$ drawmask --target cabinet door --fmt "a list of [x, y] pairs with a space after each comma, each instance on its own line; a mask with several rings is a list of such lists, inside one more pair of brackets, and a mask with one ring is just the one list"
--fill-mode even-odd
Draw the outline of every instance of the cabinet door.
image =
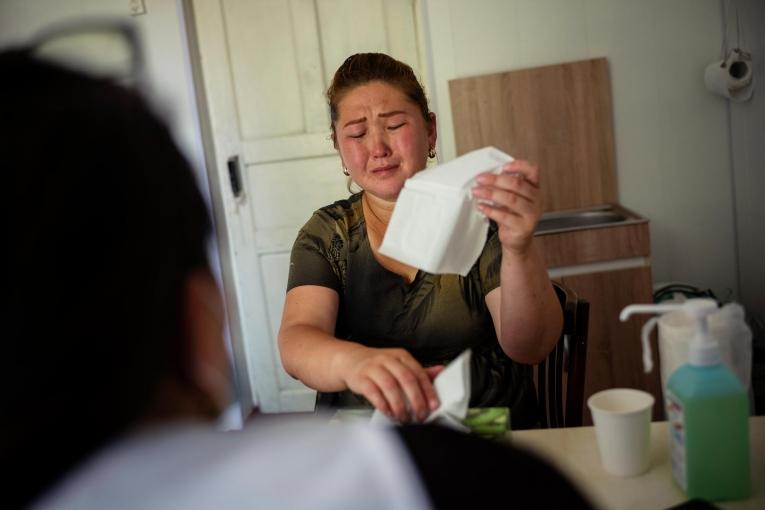
[[[203, 96], [202, 107], [208, 144], [206, 152], [219, 236], [230, 323], [239, 384], [250, 389], [262, 411], [269, 412], [312, 410], [315, 394], [283, 371], [276, 343], [286, 287], [290, 249], [298, 230], [316, 209], [349, 195], [339, 160], [330, 140], [329, 116], [324, 93], [335, 70], [352, 52], [383, 51], [419, 69], [413, 0], [373, 1], [325, 0], [193, 0], [193, 15]], [[242, 193], [235, 197], [229, 183], [229, 162], [234, 171], [241, 171]], [[253, 402], [243, 402], [246, 413]]]
[[[632, 318], [627, 322], [620, 322], [618, 317], [621, 310], [630, 303], [652, 303], [651, 271], [649, 266], [562, 277], [561, 282], [576, 292], [578, 296], [590, 302], [589, 325], [584, 400], [599, 390], [617, 387], [625, 387], [641, 389], [653, 394], [655, 401], [653, 412], [653, 420], [663, 419], [664, 411], [663, 396], [660, 379], [660, 369], [656, 339], [652, 339], [654, 367], [651, 373], [645, 375], [642, 362], [641, 329], [646, 319], [639, 317]], [[586, 425], [592, 424], [590, 412], [585, 408], [584, 421]]]

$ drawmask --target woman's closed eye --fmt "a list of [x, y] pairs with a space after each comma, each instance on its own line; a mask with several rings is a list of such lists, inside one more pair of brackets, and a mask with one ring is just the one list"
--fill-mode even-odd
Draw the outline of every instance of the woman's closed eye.
[[[346, 137], [354, 139], [358, 139], [362, 138], [367, 134], [366, 129], [361, 131], [353, 131], [346, 133]], [[408, 123], [404, 121], [405, 122], [394, 123], [385, 127], [389, 131], [394, 131], [406, 125]]]

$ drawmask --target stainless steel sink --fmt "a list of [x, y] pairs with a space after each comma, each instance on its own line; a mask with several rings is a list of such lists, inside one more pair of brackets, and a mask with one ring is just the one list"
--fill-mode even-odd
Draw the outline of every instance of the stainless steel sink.
[[618, 205], [604, 205], [583, 209], [549, 212], [542, 215], [537, 225], [536, 234], [542, 234], [566, 231], [606, 227], [645, 222], [646, 220]]

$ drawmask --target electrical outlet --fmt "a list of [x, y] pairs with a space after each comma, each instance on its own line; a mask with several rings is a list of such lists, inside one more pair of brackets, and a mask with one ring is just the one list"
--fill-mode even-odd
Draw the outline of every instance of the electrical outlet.
[[135, 16], [145, 14], [147, 13], [146, 7], [145, 0], [129, 0], [129, 5], [130, 15]]

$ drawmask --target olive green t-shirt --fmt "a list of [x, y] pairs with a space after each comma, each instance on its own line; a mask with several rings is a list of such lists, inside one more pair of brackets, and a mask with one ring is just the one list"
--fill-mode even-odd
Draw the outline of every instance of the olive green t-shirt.
[[[424, 366], [448, 363], [468, 347], [473, 351], [471, 367], [471, 407], [507, 406], [511, 408], [512, 428], [532, 427], [536, 422], [536, 405], [530, 366], [516, 363], [506, 356], [499, 345], [491, 316], [485, 302], [485, 295], [500, 285], [501, 249], [495, 227], [490, 228], [486, 244], [478, 260], [465, 277], [452, 274], [435, 275], [419, 270], [411, 283], [382, 267], [374, 257], [368, 242], [360, 193], [317, 210], [300, 231], [292, 248], [288, 289], [304, 285], [316, 285], [331, 288], [339, 294], [339, 307], [335, 335], [339, 338], [355, 341], [370, 347], [404, 347]], [[348, 392], [321, 395], [321, 402], [339, 406], [364, 404], [364, 400]]]

